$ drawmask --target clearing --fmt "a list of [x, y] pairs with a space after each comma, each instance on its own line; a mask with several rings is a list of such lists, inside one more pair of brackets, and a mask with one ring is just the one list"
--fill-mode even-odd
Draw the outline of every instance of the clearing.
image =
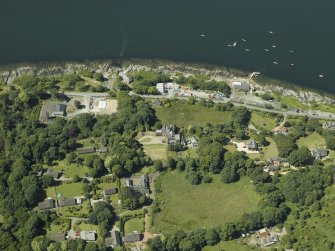
[[75, 197], [82, 196], [82, 183], [67, 183], [69, 184], [64, 183], [63, 184], [56, 186], [47, 188], [46, 190], [47, 196], [48, 197], [56, 198], [56, 194], [61, 194], [63, 198], [64, 197]]
[[230, 222], [239, 219], [243, 213], [256, 211], [258, 208], [258, 203], [261, 197], [254, 191], [254, 186], [247, 177], [243, 177], [240, 181], [230, 184], [225, 184], [220, 181], [220, 175], [215, 175], [212, 184], [191, 185], [189, 181], [185, 179], [185, 173], [171, 172], [160, 176], [156, 182], [156, 189], [162, 191], [156, 195], [161, 204], [161, 212], [155, 215], [153, 227], [154, 231], [163, 233], [170, 230], [175, 229], [191, 230], [203, 227], [213, 227], [225, 222]]
[[258, 129], [270, 131], [277, 126], [277, 124], [274, 118], [269, 117], [269, 114], [264, 113], [252, 112], [251, 120], [251, 124], [252, 124]]
[[76, 175], [80, 176], [78, 177], [83, 177], [88, 176], [85, 174], [88, 174], [89, 170], [89, 168], [88, 167], [84, 165], [80, 165], [75, 163], [68, 164], [66, 160], [61, 160], [63, 161], [58, 161], [56, 165], [52, 167], [53, 170], [58, 171], [63, 171], [64, 173], [65, 178], [72, 178]]
[[218, 111], [214, 108], [208, 108], [204, 107], [197, 103], [193, 105], [185, 104], [179, 102], [177, 103], [172, 103], [170, 108], [164, 107], [155, 107], [157, 116], [163, 124], [174, 124], [180, 128], [190, 126], [203, 126], [207, 123], [216, 124], [225, 124], [230, 120], [231, 116], [231, 112]]
[[233, 240], [231, 241], [222, 241], [218, 244], [214, 246], [207, 246], [202, 249], [202, 251], [217, 251], [226, 250], [243, 251], [250, 251], [255, 250], [248, 246], [249, 245], [237, 243], [238, 242]]
[[297, 141], [297, 145], [300, 147], [305, 146], [309, 148], [318, 147], [324, 147], [326, 146], [326, 142], [324, 138], [319, 134], [316, 132], [314, 132], [312, 133], [306, 137], [301, 138]]
[[154, 144], [150, 145], [143, 145], [144, 151], [152, 160], [165, 160], [167, 157], [167, 145], [163, 144]]
[[266, 137], [266, 139], [269, 143], [269, 145], [265, 147], [262, 147], [263, 157], [264, 160], [267, 161], [271, 158], [276, 157], [277, 157], [279, 153], [277, 147], [276, 143], [272, 138], [268, 137]]
[[144, 218], [142, 217], [140, 218], [134, 218], [127, 220], [124, 224], [124, 230], [125, 234], [129, 234], [134, 232], [135, 231], [142, 232], [143, 234], [144, 230]]

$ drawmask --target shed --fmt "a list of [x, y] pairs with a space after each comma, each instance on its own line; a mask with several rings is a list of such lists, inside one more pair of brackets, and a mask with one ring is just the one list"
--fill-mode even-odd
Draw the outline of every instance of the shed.
[[53, 117], [58, 116], [65, 116], [66, 106], [65, 104], [56, 104], [53, 109], [52, 114]]
[[125, 242], [131, 243], [140, 241], [142, 238], [142, 234], [140, 233], [135, 232], [133, 234], [129, 234], [125, 235], [122, 239], [124, 243]]
[[232, 83], [232, 85], [235, 90], [248, 91], [250, 90], [250, 85], [247, 83], [245, 83], [236, 81]]
[[54, 179], [58, 179], [59, 178], [59, 174], [61, 174], [57, 171], [55, 171], [49, 168], [49, 170], [48, 168], [44, 175], [48, 175], [53, 177]]
[[50, 198], [47, 199], [43, 201], [38, 203], [38, 208], [41, 210], [46, 210], [53, 209], [55, 206], [54, 200]]
[[117, 188], [105, 188], [107, 189], [103, 189], [103, 194], [106, 196], [110, 195], [115, 194], [118, 192]]
[[59, 242], [66, 240], [66, 234], [61, 232], [59, 233], [51, 233], [50, 238], [50, 239], [54, 241]]
[[60, 198], [59, 201], [59, 206], [61, 207], [72, 206], [76, 205], [76, 201], [78, 201], [74, 198], [69, 198], [63, 197], [65, 198]]

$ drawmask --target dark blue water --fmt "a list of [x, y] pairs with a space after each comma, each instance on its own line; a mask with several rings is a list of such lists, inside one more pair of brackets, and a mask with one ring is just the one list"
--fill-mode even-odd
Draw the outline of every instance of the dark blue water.
[[[299, 85], [324, 91], [335, 94], [334, 48], [335, 44], [335, 1], [331, 0], [208, 0], [61, 0], [54, 1], [48, 0], [0, 0], [0, 65], [15, 63], [68, 60], [82, 60], [116, 58], [158, 58], [180, 61], [215, 64], [243, 69], [260, 71], [268, 76], [295, 83]], [[237, 41], [236, 47], [226, 46]], [[319, 78], [318, 74], [323, 74], [325, 78]], [[242, 38], [248, 40], [243, 43]]]

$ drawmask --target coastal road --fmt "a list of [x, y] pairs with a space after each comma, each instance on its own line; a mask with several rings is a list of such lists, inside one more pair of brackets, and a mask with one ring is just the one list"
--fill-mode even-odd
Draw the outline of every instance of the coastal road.
[[[326, 115], [318, 114], [318, 111], [313, 111], [313, 115], [309, 112], [305, 112], [287, 111], [283, 111], [271, 109], [261, 108], [263, 107], [258, 107], [242, 103], [239, 103], [232, 101], [228, 98], [224, 99], [226, 100], [213, 100], [214, 103], [225, 103], [229, 101], [235, 105], [236, 106], [242, 106], [247, 108], [251, 110], [255, 110], [284, 115], [285, 116], [299, 116], [304, 117], [306, 116], [310, 118], [320, 119], [331, 120], [335, 120], [335, 114], [333, 115]], [[138, 95], [144, 98], [156, 99], [171, 98], [170, 96], [154, 95]], [[182, 97], [174, 96], [173, 98], [176, 98], [182, 100], [186, 100], [189, 98], [187, 97]]]

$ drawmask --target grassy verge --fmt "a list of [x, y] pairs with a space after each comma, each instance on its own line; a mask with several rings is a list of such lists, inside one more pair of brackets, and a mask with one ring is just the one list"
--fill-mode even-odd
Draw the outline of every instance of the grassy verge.
[[231, 116], [231, 112], [226, 112], [218, 111], [214, 108], [207, 108], [200, 105], [201, 104], [189, 105], [178, 102], [176, 103], [172, 103], [171, 107], [167, 108], [168, 107], [159, 107], [155, 108], [157, 113], [158, 118], [162, 121], [163, 124], [175, 124], [179, 127], [196, 126], [203, 126], [207, 123], [218, 124], [223, 124], [229, 121]]
[[267, 115], [257, 112], [252, 112], [251, 123], [258, 129], [270, 131], [277, 126], [276, 121], [272, 118]]
[[276, 143], [272, 138], [268, 137], [266, 137], [266, 139], [269, 143], [269, 145], [265, 147], [262, 148], [263, 154], [263, 159], [266, 161], [273, 157], [277, 157], [279, 153], [277, 147]]
[[220, 181], [219, 175], [214, 177], [213, 184], [201, 184], [197, 186], [193, 186], [185, 178], [185, 173], [172, 172], [161, 176], [158, 181], [161, 187], [161, 193], [157, 194], [158, 199], [161, 203], [161, 212], [155, 215], [153, 227], [156, 232], [163, 232], [174, 229], [192, 230], [202, 227], [212, 227], [225, 222], [230, 222], [238, 219], [243, 213], [250, 212], [257, 210], [260, 197], [255, 191], [253, 185], [248, 178], [244, 177], [238, 182], [231, 184], [225, 184]]
[[315, 132], [312, 133], [306, 137], [301, 138], [297, 141], [297, 145], [300, 147], [305, 146], [309, 148], [318, 147], [324, 147], [326, 146], [326, 142], [324, 138], [319, 134]]
[[240, 251], [250, 251], [255, 250], [245, 244], [244, 245], [236, 242], [237, 241], [223, 241], [218, 244], [214, 246], [208, 246], [203, 248], [202, 251], [220, 251], [224, 250], [231, 251], [229, 250]]
[[163, 144], [152, 144], [148, 145], [143, 145], [144, 151], [152, 160], [165, 160], [167, 157], [167, 145]]
[[129, 234], [135, 232], [133, 231], [143, 232], [144, 230], [144, 221], [143, 217], [139, 218], [133, 218], [126, 221], [124, 225], [124, 230], [125, 234]]

